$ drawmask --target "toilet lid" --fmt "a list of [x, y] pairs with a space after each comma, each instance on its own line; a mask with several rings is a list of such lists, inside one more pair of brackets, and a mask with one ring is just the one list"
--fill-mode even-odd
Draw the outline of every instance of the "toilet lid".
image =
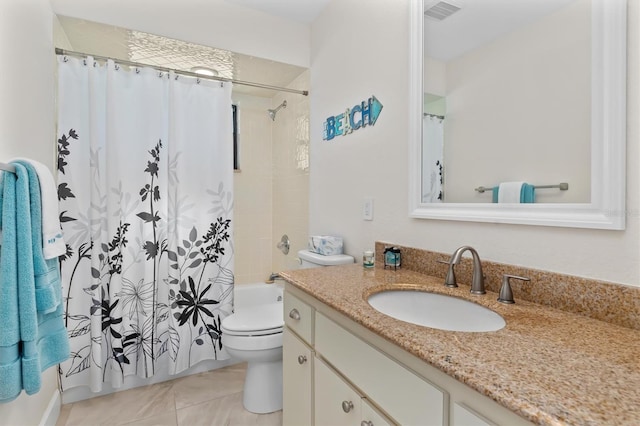
[[283, 307], [282, 303], [272, 303], [268, 304], [244, 308], [237, 311], [231, 315], [223, 319], [222, 324], [222, 328], [228, 331], [242, 333], [273, 330], [274, 332], [282, 328], [284, 324], [283, 315]]

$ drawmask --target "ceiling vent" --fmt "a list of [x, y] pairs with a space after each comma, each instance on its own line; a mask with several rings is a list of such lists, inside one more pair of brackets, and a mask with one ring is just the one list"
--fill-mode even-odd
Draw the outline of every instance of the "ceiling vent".
[[440, 1], [424, 11], [425, 16], [441, 21], [449, 17], [455, 13], [460, 10], [460, 8], [452, 4], [442, 1]]

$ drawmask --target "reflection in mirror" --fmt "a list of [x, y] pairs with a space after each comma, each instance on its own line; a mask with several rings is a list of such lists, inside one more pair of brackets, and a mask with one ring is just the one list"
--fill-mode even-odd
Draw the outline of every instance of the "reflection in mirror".
[[[502, 182], [523, 181], [539, 187], [534, 193], [536, 203], [590, 203], [590, 128], [591, 82], [591, 0], [560, 0], [507, 2], [492, 0], [451, 0], [456, 8], [443, 9], [443, 3], [426, 0], [425, 5], [424, 32], [425, 59], [423, 138], [423, 202], [474, 203], [492, 202], [492, 191], [473, 190], [481, 186], [492, 188]], [[543, 186], [569, 181], [571, 190], [562, 191], [558, 188], [538, 189]], [[439, 190], [438, 196], [434, 196], [434, 188]]]
[[422, 173], [423, 178], [422, 185], [422, 201], [426, 203], [439, 202], [444, 202], [444, 197], [443, 185], [444, 183], [444, 168], [443, 164], [444, 156], [444, 122], [446, 111], [446, 97], [432, 94], [424, 92], [423, 132]]
[[613, 229], [624, 229], [626, 117], [626, 0], [530, 0], [514, 1], [492, 0], [416, 0], [412, 5], [412, 57], [411, 126], [410, 203], [411, 217]]

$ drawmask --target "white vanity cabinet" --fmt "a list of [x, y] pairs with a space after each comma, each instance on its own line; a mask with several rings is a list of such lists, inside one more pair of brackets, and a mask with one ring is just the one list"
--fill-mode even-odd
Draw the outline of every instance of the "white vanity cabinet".
[[[287, 283], [284, 301], [285, 330], [283, 349], [284, 391], [283, 426], [318, 425], [334, 426], [349, 425], [372, 426], [387, 425], [454, 426], [476, 426], [499, 425], [509, 426], [530, 425], [528, 421], [379, 336], [293, 286]], [[301, 356], [306, 356], [306, 361], [301, 363]]]

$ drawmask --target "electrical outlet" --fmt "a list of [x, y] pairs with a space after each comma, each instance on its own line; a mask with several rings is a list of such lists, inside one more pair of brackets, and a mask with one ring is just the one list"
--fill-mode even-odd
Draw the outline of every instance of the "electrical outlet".
[[373, 219], [373, 198], [366, 198], [364, 199], [363, 208], [363, 219], [368, 221], [372, 221]]

